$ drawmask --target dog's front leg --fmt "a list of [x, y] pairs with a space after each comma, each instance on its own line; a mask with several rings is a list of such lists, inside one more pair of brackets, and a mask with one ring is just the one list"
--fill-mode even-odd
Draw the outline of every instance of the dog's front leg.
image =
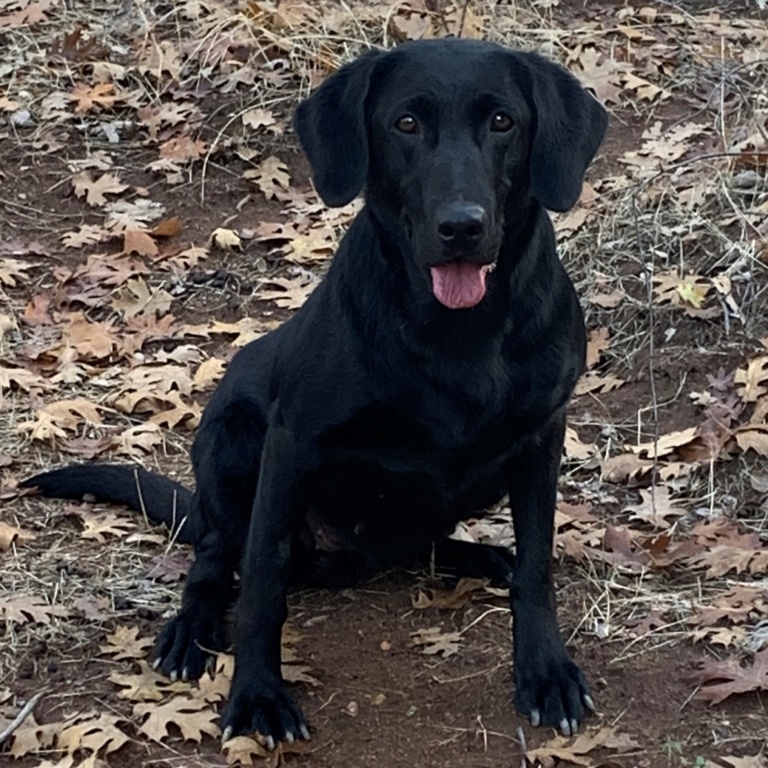
[[565, 415], [561, 411], [532, 437], [513, 461], [510, 471], [510, 497], [513, 514], [516, 543], [515, 569], [510, 592], [513, 621], [515, 673], [515, 703], [522, 714], [530, 716], [533, 726], [541, 724], [559, 727], [565, 736], [574, 733], [585, 715], [585, 709], [594, 709], [587, 684], [580, 669], [570, 658], [561, 638], [557, 620], [552, 572], [552, 552], [557, 484], [565, 429]]
[[286, 691], [281, 672], [281, 632], [287, 613], [286, 593], [290, 572], [292, 543], [300, 516], [304, 509], [302, 466], [293, 436], [284, 428], [270, 427], [267, 433], [241, 574], [242, 583], [236, 618], [235, 671], [228, 705], [223, 720], [224, 740], [233, 735], [252, 732], [261, 734], [271, 749], [279, 739], [291, 742], [298, 738], [310, 738], [303, 713]]

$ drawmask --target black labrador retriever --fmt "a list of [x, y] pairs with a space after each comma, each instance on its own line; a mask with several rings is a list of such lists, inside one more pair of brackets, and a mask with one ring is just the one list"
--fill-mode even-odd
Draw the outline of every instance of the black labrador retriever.
[[[339, 70], [298, 107], [294, 127], [310, 162], [317, 190], [328, 205], [343, 206], [364, 189], [367, 203], [346, 233], [326, 278], [295, 317], [238, 353], [207, 407], [191, 451], [197, 486], [193, 494], [169, 479], [125, 466], [68, 467], [33, 477], [25, 483], [50, 496], [82, 498], [84, 494], [141, 508], [195, 546], [196, 558], [186, 582], [180, 613], [163, 630], [156, 647], [156, 665], [174, 679], [200, 676], [212, 651], [225, 647], [224, 621], [237, 569], [242, 581], [236, 615], [234, 680], [223, 722], [225, 736], [257, 731], [270, 743], [310, 737], [304, 716], [287, 692], [280, 670], [280, 630], [286, 618], [286, 591], [291, 575], [336, 585], [402, 559], [435, 557], [448, 566], [510, 583], [514, 630], [516, 705], [530, 720], [572, 733], [593, 705], [585, 679], [568, 654], [559, 633], [552, 580], [553, 521], [567, 402], [585, 363], [585, 329], [576, 294], [558, 258], [547, 210], [566, 211], [578, 200], [585, 170], [603, 139], [607, 113], [567, 71], [535, 54], [510, 51], [490, 43], [449, 39], [405, 44], [391, 51], [371, 50]], [[457, 542], [447, 537], [457, 523], [499, 500], [509, 492], [516, 539], [515, 560], [503, 549]]]

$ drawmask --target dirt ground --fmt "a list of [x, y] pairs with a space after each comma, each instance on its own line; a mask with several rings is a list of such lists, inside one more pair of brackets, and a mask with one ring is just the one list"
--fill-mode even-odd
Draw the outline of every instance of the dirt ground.
[[[768, 244], [768, 25], [758, 3], [478, 2], [318, 3], [211, 0], [107, 3], [11, 0], [0, 3], [0, 585], [0, 734], [34, 698], [35, 707], [0, 745], [0, 765], [34, 768], [255, 765], [406, 767], [587, 766], [765, 768], [768, 727], [768, 425], [768, 322], [765, 285]], [[248, 739], [221, 749], [216, 714], [226, 693], [230, 658], [219, 658], [219, 675], [198, 685], [165, 682], [145, 667], [152, 640], [177, 607], [190, 552], [126, 510], [37, 499], [19, 492], [17, 482], [42, 467], [76, 461], [137, 461], [191, 484], [187, 453], [201, 409], [236, 348], [290, 316], [316, 283], [355, 207], [328, 212], [316, 201], [288, 119], [297, 99], [363, 46], [458, 32], [543, 52], [571, 67], [610, 109], [611, 127], [575, 211], [555, 217], [561, 253], [579, 291], [590, 331], [589, 369], [571, 406], [554, 551], [562, 631], [591, 684], [598, 710], [575, 740], [531, 727], [513, 708], [507, 598], [479, 583], [457, 585], [424, 572], [394, 571], [351, 590], [293, 592], [284, 647], [286, 674], [312, 726], [313, 741], [267, 754]], [[466, 538], [510, 542], [508, 511], [503, 506], [461, 530]]]

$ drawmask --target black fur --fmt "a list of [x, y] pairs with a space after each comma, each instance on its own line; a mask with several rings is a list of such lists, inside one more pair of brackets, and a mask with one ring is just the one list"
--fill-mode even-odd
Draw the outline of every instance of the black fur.
[[[197, 484], [193, 495], [169, 480], [127, 467], [74, 467], [43, 474], [26, 481], [48, 495], [79, 498], [86, 494], [139, 507], [138, 481], [148, 516], [178, 529], [178, 514], [188, 514], [179, 536], [195, 544], [196, 558], [185, 587], [181, 612], [162, 632], [155, 654], [166, 674], [193, 677], [202, 674], [209, 650], [222, 649], [224, 617], [238, 567], [243, 581], [237, 609], [235, 678], [223, 723], [228, 733], [258, 731], [272, 740], [308, 737], [304, 716], [286, 692], [280, 673], [280, 633], [286, 614], [286, 589], [292, 574], [337, 584], [404, 558], [426, 558], [434, 542], [437, 557], [463, 570], [511, 581], [517, 707], [536, 721], [573, 731], [591, 704], [585, 679], [568, 655], [558, 631], [551, 569], [554, 508], [567, 402], [584, 365], [585, 333], [577, 296], [557, 256], [553, 229], [545, 209], [566, 210], [577, 200], [584, 172], [605, 134], [606, 113], [567, 71], [533, 54], [512, 52], [488, 43], [447, 40], [405, 44], [391, 52], [368, 52], [332, 76], [298, 108], [294, 127], [310, 160], [317, 189], [329, 205], [345, 204], [364, 188], [368, 202], [345, 235], [327, 277], [293, 319], [237, 354], [207, 407], [191, 451]], [[456, 524], [509, 492], [517, 541], [514, 575], [506, 551], [446, 539]], [[440, 289], [435, 275], [455, 275]]]

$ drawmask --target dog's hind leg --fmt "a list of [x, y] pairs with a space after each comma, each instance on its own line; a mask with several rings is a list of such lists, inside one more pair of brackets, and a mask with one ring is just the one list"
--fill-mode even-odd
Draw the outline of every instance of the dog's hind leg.
[[199, 531], [195, 544], [195, 559], [186, 580], [180, 613], [167, 624], [157, 640], [154, 654], [156, 667], [173, 679], [194, 679], [200, 677], [214, 653], [226, 649], [225, 620], [231, 599], [235, 572], [239, 567], [247, 535], [250, 513], [256, 488], [263, 438], [259, 426], [259, 411], [246, 401], [212, 412], [212, 416], [201, 427], [192, 450], [197, 489], [190, 504], [190, 516]]
[[446, 569], [460, 577], [486, 578], [490, 580], [492, 586], [501, 588], [510, 586], [514, 571], [514, 556], [507, 548], [503, 547], [442, 537], [434, 543], [434, 563], [439, 570]]
[[206, 534], [195, 546], [195, 560], [189, 572], [183, 593], [181, 610], [166, 626], [158, 638], [154, 652], [154, 666], [174, 680], [179, 679], [186, 680], [200, 677], [214, 653], [226, 649], [225, 616], [229, 604], [234, 578], [234, 565], [240, 558], [235, 546], [218, 531], [214, 530]]

